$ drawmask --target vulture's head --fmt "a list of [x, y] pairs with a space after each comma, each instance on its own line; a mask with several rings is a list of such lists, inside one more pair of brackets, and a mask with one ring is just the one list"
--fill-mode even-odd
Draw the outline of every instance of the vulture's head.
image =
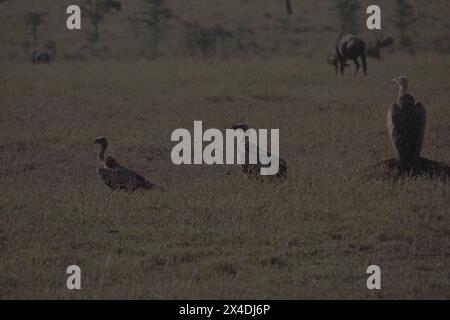
[[106, 137], [102, 136], [97, 137], [94, 141], [94, 144], [98, 144], [102, 147], [105, 148], [109, 145], [108, 144]]
[[236, 130], [240, 129], [244, 131], [244, 132], [248, 130], [249, 128], [249, 126], [247, 124], [243, 123], [239, 123], [234, 125], [231, 127], [231, 129]]
[[406, 88], [408, 84], [407, 77], [405, 76], [399, 76], [393, 79], [393, 83], [399, 86], [399, 87], [403, 87]]

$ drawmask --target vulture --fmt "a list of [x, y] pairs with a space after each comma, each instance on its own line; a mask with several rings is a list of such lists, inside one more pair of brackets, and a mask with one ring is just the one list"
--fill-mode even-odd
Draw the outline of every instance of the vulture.
[[106, 138], [102, 136], [95, 139], [94, 144], [99, 144], [101, 148], [98, 154], [98, 159], [103, 166], [104, 167], [98, 168], [98, 174], [106, 185], [113, 190], [119, 190], [134, 191], [138, 189], [143, 189], [150, 190], [155, 186], [140, 175], [127, 168], [122, 166], [118, 162], [113, 156], [109, 155], [105, 158], [105, 153], [108, 147], [108, 142]]
[[[245, 139], [245, 164], [242, 165], [242, 170], [248, 177], [252, 177], [260, 175], [260, 169], [263, 167], [267, 167], [270, 165], [264, 165], [259, 162], [259, 156], [260, 150], [258, 146], [256, 146], [258, 163], [256, 164], [252, 164], [248, 163], [249, 161], [249, 151], [251, 153], [250, 142], [247, 136]], [[275, 177], [283, 179], [287, 177], [287, 164], [285, 160], [279, 158], [279, 170]], [[239, 123], [232, 126], [231, 129], [236, 130], [241, 130], [245, 132], [249, 129], [248, 125], [244, 123]], [[271, 156], [270, 152], [266, 152], [269, 157]]]
[[393, 83], [399, 86], [399, 92], [398, 101], [389, 108], [387, 116], [387, 127], [394, 151], [395, 156], [402, 170], [410, 171], [416, 165], [419, 159], [423, 143], [424, 135], [426, 124], [426, 111], [424, 107], [421, 103], [416, 103], [414, 97], [408, 93], [408, 81], [406, 76], [401, 76], [394, 79]]

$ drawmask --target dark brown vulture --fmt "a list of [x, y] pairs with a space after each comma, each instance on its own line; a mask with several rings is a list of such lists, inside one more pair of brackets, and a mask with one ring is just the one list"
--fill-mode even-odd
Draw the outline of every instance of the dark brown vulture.
[[416, 103], [414, 97], [408, 93], [408, 82], [406, 76], [399, 76], [392, 81], [399, 86], [399, 92], [398, 101], [389, 108], [387, 116], [387, 126], [389, 135], [391, 139], [395, 155], [400, 165], [403, 170], [411, 170], [416, 164], [420, 157], [423, 143], [426, 124], [426, 111], [424, 107], [421, 103]]

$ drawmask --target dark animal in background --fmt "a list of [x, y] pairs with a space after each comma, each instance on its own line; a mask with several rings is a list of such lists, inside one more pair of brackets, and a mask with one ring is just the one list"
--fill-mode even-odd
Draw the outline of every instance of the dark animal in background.
[[349, 65], [345, 64], [348, 60], [352, 60], [355, 64], [356, 68], [355, 74], [357, 74], [360, 68], [360, 64], [359, 60], [360, 58], [363, 68], [364, 74], [367, 75], [366, 45], [365, 41], [358, 37], [350, 34], [341, 34], [337, 41], [336, 47], [336, 51], [337, 57], [339, 61], [339, 68], [342, 75], [344, 74], [345, 67]]
[[[251, 151], [250, 148], [250, 142], [247, 136], [245, 139], [245, 164], [242, 165], [242, 171], [249, 177], [255, 177], [260, 175], [260, 169], [269, 165], [264, 165], [260, 163], [259, 158], [260, 149], [256, 145], [258, 164], [249, 164], [249, 156]], [[287, 178], [287, 162], [280, 158], [278, 158], [279, 162], [279, 170], [275, 177], [283, 179]], [[243, 123], [239, 123], [232, 126], [231, 129], [236, 130], [241, 130], [245, 132], [250, 128], [247, 124]], [[266, 153], [270, 156], [269, 152]]]
[[368, 57], [378, 60], [381, 60], [382, 58], [381, 52], [380, 48], [376, 45], [372, 47], [369, 47], [366, 51], [367, 58]]
[[392, 48], [392, 50], [395, 43], [395, 42], [394, 38], [390, 37], [386, 38], [382, 38], [377, 41], [379, 47], [383, 49], [384, 48]]
[[377, 60], [381, 60], [382, 58], [382, 50], [388, 48], [394, 49], [393, 48], [394, 42], [395, 42], [393, 38], [391, 37], [386, 38], [380, 37], [379, 37], [374, 45], [368, 48], [366, 52], [367, 56], [373, 58]]
[[387, 116], [387, 126], [389, 135], [391, 139], [395, 155], [399, 163], [402, 170], [408, 171], [414, 168], [419, 160], [424, 138], [424, 134], [426, 125], [426, 111], [424, 107], [421, 103], [416, 103], [414, 97], [408, 93], [408, 82], [406, 76], [401, 76], [394, 79], [393, 83], [399, 85], [399, 90], [398, 101], [389, 108]]
[[98, 159], [103, 166], [104, 167], [98, 169], [98, 174], [106, 185], [113, 190], [119, 190], [134, 191], [138, 189], [150, 190], [155, 186], [142, 176], [119, 164], [115, 158], [110, 155], [105, 158], [105, 153], [108, 147], [108, 142], [106, 138], [102, 136], [95, 139], [94, 143], [99, 144], [101, 148], [98, 154]]
[[102, 4], [103, 4], [103, 7], [107, 10], [113, 10], [113, 9], [117, 11], [118, 12], [122, 10], [122, 5], [120, 1], [118, 0], [104, 0]]
[[34, 51], [31, 56], [31, 59], [33, 63], [43, 63], [50, 64], [51, 60], [51, 56], [48, 52], [44, 52]]

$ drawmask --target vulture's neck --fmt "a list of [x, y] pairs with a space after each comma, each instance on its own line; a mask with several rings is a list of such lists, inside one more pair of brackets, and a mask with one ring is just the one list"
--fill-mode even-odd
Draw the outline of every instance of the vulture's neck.
[[398, 97], [400, 101], [400, 98], [404, 95], [408, 94], [408, 86], [405, 82], [405, 84], [401, 84], [399, 87], [399, 93]]
[[107, 144], [103, 144], [102, 143], [101, 148], [98, 154], [98, 160], [102, 163], [104, 163], [106, 148], [107, 150]]

